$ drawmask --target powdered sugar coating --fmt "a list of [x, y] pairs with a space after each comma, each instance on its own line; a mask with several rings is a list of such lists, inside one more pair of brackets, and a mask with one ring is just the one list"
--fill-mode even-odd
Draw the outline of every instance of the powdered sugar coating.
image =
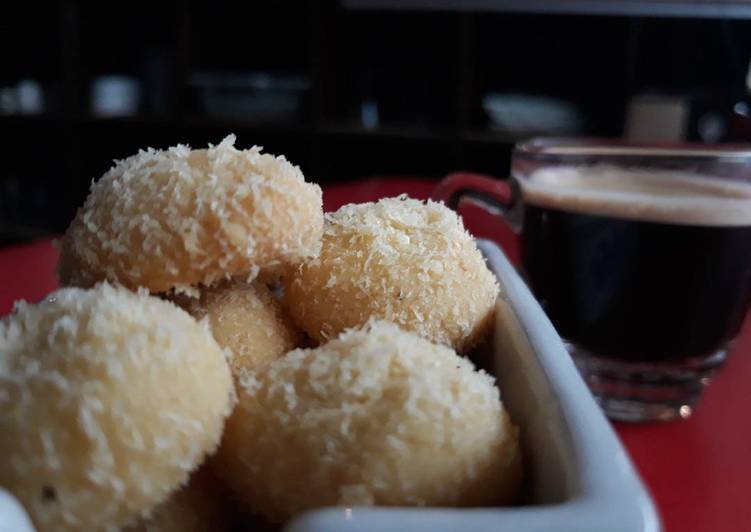
[[88, 291], [75, 288], [58, 290], [37, 306], [20, 302], [11, 315], [0, 321], [0, 481], [24, 504], [38, 530], [115, 530], [164, 500], [217, 445], [225, 419], [234, 404], [234, 393], [225, 352], [217, 345], [205, 324], [200, 324], [175, 305], [144, 294], [102, 284]]
[[260, 146], [241, 151], [234, 147], [235, 137], [231, 134], [218, 145], [201, 150], [192, 150], [182, 144], [165, 150], [148, 149], [119, 162], [91, 187], [90, 193], [62, 240], [59, 276], [63, 284], [86, 287], [102, 280], [119, 283], [129, 288], [144, 287], [153, 293], [184, 289], [199, 283], [209, 285], [234, 274], [251, 272], [254, 276], [261, 269], [299, 260], [317, 251], [323, 222], [321, 191], [317, 184], [306, 183], [300, 169], [283, 158], [262, 153]]
[[419, 201], [402, 196], [370, 203], [346, 205], [326, 218], [320, 254], [297, 267], [285, 280], [285, 298], [292, 317], [310, 336], [319, 341], [334, 337], [346, 328], [360, 326], [372, 317], [389, 320], [430, 340], [451, 346], [464, 353], [489, 330], [499, 286], [457, 214], [440, 203]]
[[512, 425], [490, 376], [474, 370], [470, 361], [455, 354], [450, 348], [432, 343], [387, 322], [372, 321], [360, 330], [351, 330], [317, 349], [299, 349], [244, 375], [238, 388], [238, 405], [228, 421], [217, 462], [218, 470], [236, 493], [251, 509], [279, 522], [306, 509], [335, 505], [439, 505], [458, 506], [491, 505], [511, 501], [521, 475], [517, 429]]

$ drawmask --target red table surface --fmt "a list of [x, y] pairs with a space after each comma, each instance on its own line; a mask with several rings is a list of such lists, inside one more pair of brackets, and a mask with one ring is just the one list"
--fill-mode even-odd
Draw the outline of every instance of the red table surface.
[[[726, 365], [706, 391], [690, 420], [663, 424], [614, 424], [618, 433], [656, 501], [667, 532], [698, 531], [715, 532], [751, 530], [751, 416], [748, 409], [751, 404], [751, 387], [745, 380], [751, 378], [751, 358], [747, 355], [751, 344], [751, 320], [747, 319]], [[58, 286], [54, 272], [57, 255], [50, 238], [25, 245], [0, 248], [0, 316], [9, 312], [14, 301], [23, 298], [34, 302]], [[414, 197], [426, 198], [436, 184], [436, 180], [418, 179], [381, 179], [324, 187], [324, 203], [326, 210], [333, 210], [346, 203], [368, 201], [405, 192]], [[470, 206], [463, 213], [467, 227], [478, 237], [492, 238], [500, 243], [514, 261], [518, 260], [517, 238], [497, 219]]]

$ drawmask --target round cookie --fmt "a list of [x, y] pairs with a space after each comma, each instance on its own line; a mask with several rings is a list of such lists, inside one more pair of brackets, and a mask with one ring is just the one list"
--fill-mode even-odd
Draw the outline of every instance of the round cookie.
[[90, 193], [61, 241], [59, 275], [62, 284], [86, 287], [104, 279], [131, 288], [143, 287], [154, 293], [185, 290], [196, 284], [211, 285], [234, 274], [257, 274], [259, 270], [297, 261], [317, 251], [323, 222], [321, 187], [306, 182], [300, 170], [284, 158], [262, 153], [260, 146], [241, 151], [234, 147], [235, 137], [231, 134], [217, 146], [196, 150], [180, 145], [164, 150], [149, 149], [120, 161], [91, 187]]
[[432, 341], [448, 345], [463, 354], [481, 339], [490, 328], [499, 287], [471, 237], [456, 214], [442, 204], [430, 201], [422, 202], [402, 196], [371, 203], [346, 205], [326, 218], [320, 254], [295, 268], [285, 277], [285, 296], [288, 309], [296, 323], [314, 339], [321, 342], [334, 337], [345, 329], [362, 325], [371, 317], [389, 320]]
[[189, 483], [174, 493], [164, 502], [156, 507], [147, 518], [142, 518], [136, 523], [126, 528], [124, 532], [229, 532], [231, 528], [231, 513], [224, 497], [223, 487], [213, 477], [209, 468], [204, 466], [190, 476]]
[[249, 508], [279, 522], [310, 508], [338, 505], [437, 505], [460, 506], [493, 505], [510, 501], [518, 488], [521, 472], [517, 429], [512, 425], [490, 376], [475, 370], [471, 363], [445, 346], [434, 344], [387, 322], [370, 322], [362, 330], [351, 330], [317, 349], [297, 349], [243, 376], [238, 387], [238, 405], [228, 421], [216, 465], [219, 474]]
[[233, 375], [238, 375], [243, 369], [247, 370], [270, 361], [297, 347], [303, 336], [284, 311], [281, 304], [264, 284], [258, 280], [252, 283], [235, 280], [221, 283], [215, 287], [201, 288], [199, 298], [185, 297], [177, 297], [176, 302], [198, 320], [207, 319], [214, 337], [220, 346], [231, 350], [232, 355], [229, 360]]
[[116, 529], [165, 500], [218, 445], [225, 419], [234, 405], [234, 389], [225, 354], [206, 327], [174, 305], [141, 292], [136, 293], [104, 283], [88, 290], [73, 288], [58, 290], [37, 306], [21, 302], [0, 325], [0, 483], [23, 503], [39, 531]]

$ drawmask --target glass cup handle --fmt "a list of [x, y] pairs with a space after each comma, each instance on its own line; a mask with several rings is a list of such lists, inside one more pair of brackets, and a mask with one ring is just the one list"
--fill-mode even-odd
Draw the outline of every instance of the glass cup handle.
[[512, 209], [514, 208], [516, 195], [511, 183], [484, 175], [466, 172], [451, 173], [441, 181], [431, 195], [431, 199], [444, 202], [446, 206], [454, 210], [459, 210], [463, 204], [468, 203], [475, 205], [495, 215], [502, 217], [511, 227], [514, 231], [518, 231], [518, 224], [511, 215]]

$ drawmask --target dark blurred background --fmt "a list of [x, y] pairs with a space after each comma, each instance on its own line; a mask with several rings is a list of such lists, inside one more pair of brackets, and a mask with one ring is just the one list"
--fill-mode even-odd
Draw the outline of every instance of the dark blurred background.
[[458, 169], [506, 175], [513, 143], [536, 135], [625, 137], [665, 141], [736, 142], [751, 141], [749, 86], [751, 50], [751, 2], [724, 2], [614, 0], [406, 0], [288, 1], [94, 2], [69, 0], [53, 2], [4, 2], [0, 28], [0, 128], [2, 143], [0, 171], [0, 243], [22, 240], [53, 232], [62, 232], [87, 193], [88, 185], [118, 160], [148, 146], [165, 147], [180, 142], [201, 148], [235, 132], [240, 147], [258, 144], [299, 164], [308, 178], [323, 183], [381, 175], [417, 175], [437, 178]]

